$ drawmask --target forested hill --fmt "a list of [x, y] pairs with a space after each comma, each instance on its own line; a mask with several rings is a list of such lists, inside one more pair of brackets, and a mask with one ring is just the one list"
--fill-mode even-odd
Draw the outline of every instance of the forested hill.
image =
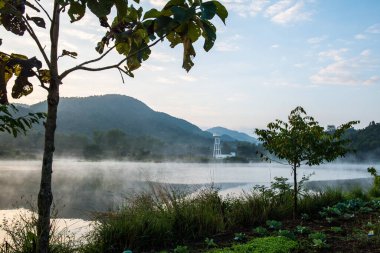
[[[57, 130], [60, 133], [74, 133], [78, 134], [91, 135], [96, 131], [108, 131], [114, 129], [119, 129], [131, 136], [149, 136], [170, 142], [183, 140], [194, 141], [210, 140], [213, 135], [203, 131], [196, 126], [182, 119], [176, 118], [164, 113], [154, 111], [149, 107], [140, 101], [131, 97], [119, 95], [105, 95], [103, 96], [95, 96], [83, 98], [61, 98], [59, 108]], [[46, 103], [42, 102], [29, 107], [34, 111], [46, 111]]]
[[374, 161], [372, 160], [380, 161], [380, 123], [375, 123], [373, 120], [366, 128], [358, 130], [353, 130], [348, 133], [348, 138], [352, 141], [350, 145], [357, 152], [352, 156], [356, 160], [360, 160], [365, 161], [363, 160]]

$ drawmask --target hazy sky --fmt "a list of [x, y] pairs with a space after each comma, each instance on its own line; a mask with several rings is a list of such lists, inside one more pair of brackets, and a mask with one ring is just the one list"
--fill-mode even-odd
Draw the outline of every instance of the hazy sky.
[[[67, 78], [61, 88], [61, 95], [66, 97], [108, 94], [123, 94], [137, 98], [155, 110], [165, 112], [177, 117], [185, 119], [203, 128], [221, 126], [252, 133], [254, 128], [260, 128], [277, 118], [285, 119], [291, 110], [300, 105], [323, 125], [332, 124], [338, 125], [350, 120], [361, 120], [360, 128], [367, 126], [370, 121], [380, 122], [380, 1], [371, 0], [224, 0], [230, 14], [225, 27], [220, 20], [215, 19], [218, 29], [217, 43], [209, 53], [202, 52], [203, 41], [198, 41], [194, 68], [187, 74], [181, 67], [182, 48], [170, 49], [167, 43], [161, 43], [154, 49], [150, 59], [136, 72], [134, 79], [126, 78], [126, 84], [122, 83], [119, 73], [113, 70], [99, 73], [77, 72]], [[98, 22], [92, 15], [87, 15], [85, 19], [75, 24], [70, 24], [66, 15], [61, 31], [62, 42], [59, 48], [79, 52], [78, 60], [67, 58], [60, 59], [61, 72], [69, 66], [97, 56], [94, 47], [101, 38], [104, 31], [98, 26]], [[26, 36], [22, 37], [11, 36], [1, 28], [0, 37], [4, 39], [0, 50], [24, 53], [41, 58], [34, 45]], [[31, 104], [45, 99], [47, 93], [37, 85], [33, 94], [16, 102]], [[158, 0], [145, 0], [142, 4], [146, 7], [160, 7], [166, 1]], [[48, 45], [47, 34], [42, 30], [38, 30], [44, 45]], [[117, 55], [111, 55], [106, 62], [110, 62], [116, 59]]]

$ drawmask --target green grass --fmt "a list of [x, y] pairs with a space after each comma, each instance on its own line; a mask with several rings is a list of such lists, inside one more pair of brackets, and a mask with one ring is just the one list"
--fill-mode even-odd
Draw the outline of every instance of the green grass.
[[229, 248], [221, 249], [216, 249], [207, 252], [210, 253], [289, 253], [298, 248], [297, 242], [282, 236], [276, 237], [270, 237], [256, 238], [245, 244], [241, 244], [235, 245]]

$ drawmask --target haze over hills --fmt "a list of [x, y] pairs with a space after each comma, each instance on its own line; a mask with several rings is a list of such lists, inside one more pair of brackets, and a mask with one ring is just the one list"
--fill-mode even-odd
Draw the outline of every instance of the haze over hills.
[[257, 144], [258, 142], [259, 141], [255, 138], [248, 135], [244, 133], [232, 130], [223, 127], [217, 126], [219, 127], [214, 127], [206, 130], [206, 131], [211, 133], [220, 135], [222, 138], [226, 136], [230, 137], [230, 139], [237, 141], [239, 141], [253, 143]]
[[[119, 95], [106, 95], [81, 98], [61, 98], [59, 107], [57, 133], [56, 139], [57, 154], [68, 156], [84, 156], [101, 158], [121, 158], [142, 160], [147, 159], [186, 159], [191, 161], [212, 158], [213, 140], [212, 133], [222, 135], [222, 153], [237, 152], [237, 156], [243, 156], [249, 160], [253, 158], [259, 142], [255, 138], [243, 133], [221, 127], [216, 127], [203, 131], [195, 125], [185, 120], [177, 118], [161, 112], [156, 112], [140, 101], [131, 97]], [[353, 141], [349, 146], [357, 152], [346, 158], [355, 161], [380, 160], [380, 123], [371, 122], [369, 126], [360, 130], [351, 129], [345, 136]], [[39, 154], [43, 146], [43, 126], [41, 125], [32, 129], [27, 135], [16, 138], [6, 134], [0, 134], [0, 157], [11, 157], [17, 154]], [[29, 112], [46, 112], [46, 101], [31, 106], [18, 105], [20, 115], [24, 115]]]
[[[108, 131], [114, 129], [119, 129], [131, 136], [150, 136], [159, 139], [169, 141], [205, 141], [209, 142], [212, 138], [211, 134], [202, 130], [193, 124], [182, 119], [176, 118], [165, 113], [155, 111], [142, 102], [131, 97], [120, 95], [105, 95], [103, 96], [95, 96], [83, 98], [61, 98], [58, 113], [57, 132], [64, 133], [78, 133], [86, 135], [92, 135], [94, 131]], [[46, 111], [46, 103], [42, 102], [29, 107], [34, 111]]]

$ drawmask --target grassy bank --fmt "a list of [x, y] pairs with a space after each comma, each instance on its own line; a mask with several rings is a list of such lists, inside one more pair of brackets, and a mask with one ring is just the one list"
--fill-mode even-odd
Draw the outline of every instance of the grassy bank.
[[[298, 219], [292, 220], [292, 197], [291, 186], [280, 177], [269, 187], [258, 186], [238, 197], [220, 197], [217, 189], [209, 188], [190, 195], [157, 185], [146, 192], [137, 194], [126, 200], [126, 204], [118, 211], [97, 214], [98, 225], [86, 238], [86, 243], [78, 244], [68, 239], [63, 240], [59, 234], [53, 235], [54, 242], [52, 252], [105, 253], [119, 253], [129, 250], [133, 252], [172, 252], [177, 253], [200, 252], [221, 253], [248, 252], [367, 252], [365, 251], [349, 251], [340, 245], [347, 245], [353, 249], [380, 249], [380, 222], [378, 218], [380, 214], [380, 202], [368, 193], [358, 188], [350, 191], [329, 188], [319, 192], [303, 192], [299, 200], [299, 208]], [[24, 221], [17, 229], [17, 246], [5, 250], [5, 244], [0, 253], [32, 253], [35, 241], [34, 221]], [[367, 236], [372, 231], [375, 236]], [[10, 234], [15, 230], [9, 229]]]

